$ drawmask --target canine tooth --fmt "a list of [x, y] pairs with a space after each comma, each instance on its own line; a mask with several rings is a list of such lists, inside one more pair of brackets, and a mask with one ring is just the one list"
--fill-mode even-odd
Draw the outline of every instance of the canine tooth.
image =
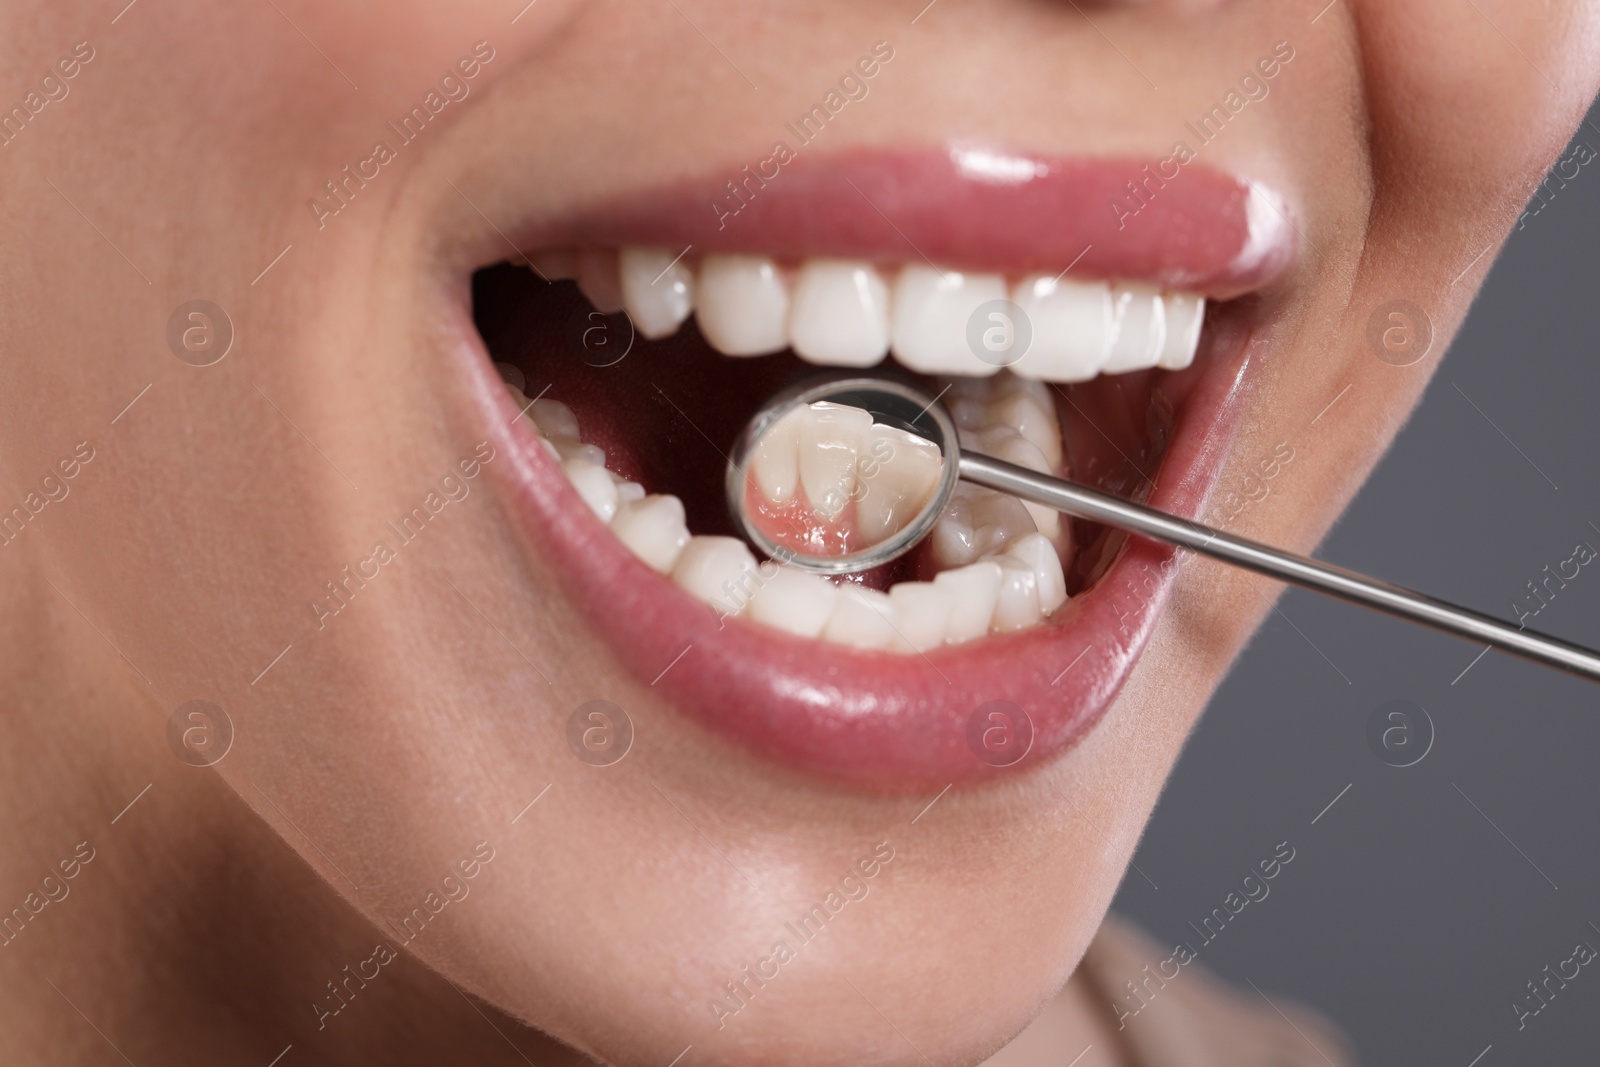
[[1084, 381], [1095, 376], [1104, 368], [1112, 352], [1114, 329], [1112, 290], [1109, 283], [1036, 275], [1023, 279], [1013, 290], [1012, 300], [1030, 317], [1033, 338], [1026, 354], [1011, 368], [1019, 377], [1060, 382]]
[[1036, 532], [1037, 528], [1031, 516], [1020, 500], [1007, 494], [980, 489], [971, 499], [976, 549], [981, 556], [1000, 553], [1006, 546], [1027, 535]]
[[702, 261], [697, 295], [697, 318], [703, 335], [713, 348], [728, 356], [753, 356], [779, 351], [787, 347], [790, 299], [787, 287], [773, 260], [765, 256], [709, 254]]
[[876, 650], [888, 647], [896, 635], [893, 606], [889, 596], [881, 592], [851, 584], [846, 584], [839, 587], [829, 616], [821, 633], [822, 640], [847, 645], [864, 650]]
[[1113, 300], [1116, 310], [1116, 330], [1110, 356], [1102, 370], [1106, 373], [1117, 373], [1155, 367], [1164, 348], [1166, 332], [1164, 306], [1159, 289], [1146, 283], [1122, 282], [1113, 287]]
[[1024, 629], [1041, 621], [1044, 615], [1040, 600], [1037, 575], [1031, 563], [1012, 556], [1001, 555], [990, 558], [1001, 567], [1002, 577], [991, 623], [992, 629], [1002, 632]]
[[576, 256], [572, 249], [547, 249], [533, 254], [529, 261], [535, 271], [547, 281], [551, 282], [575, 278], [577, 273]]
[[575, 415], [567, 405], [552, 399], [541, 399], [534, 402], [526, 413], [544, 436], [551, 438], [565, 438], [576, 439], [580, 437], [579, 425]]
[[1204, 315], [1205, 299], [1197, 294], [1185, 292], [1168, 292], [1163, 295], [1166, 319], [1166, 335], [1158, 366], [1170, 370], [1180, 370], [1190, 366], [1195, 356]]
[[1043, 401], [1031, 391], [1017, 391], [992, 400], [987, 407], [990, 424], [1009, 426], [1039, 449], [1049, 466], [1045, 473], [1051, 473], [1059, 468], [1064, 458], [1060, 423], [1053, 404], [1047, 396]]
[[909, 265], [902, 269], [894, 287], [892, 322], [892, 347], [897, 360], [911, 369], [925, 373], [986, 377], [997, 372], [998, 366], [979, 359], [967, 342], [968, 319], [986, 302], [1006, 298], [1005, 283], [999, 274], [943, 272], [927, 266]]
[[694, 310], [694, 275], [692, 269], [666, 248], [624, 248], [619, 255], [620, 294], [627, 314], [640, 333], [648, 339], [664, 338], [675, 332]]
[[867, 433], [865, 445], [857, 464], [857, 474], [861, 490], [857, 498], [857, 529], [870, 544], [880, 541], [901, 529], [923, 508], [939, 481], [943, 466], [942, 453], [936, 445], [922, 437], [888, 426], [872, 425]]
[[583, 294], [597, 310], [605, 314], [611, 314], [623, 310], [624, 304], [618, 266], [618, 253], [613, 249], [583, 249], [576, 254], [576, 279], [578, 287]]
[[958, 567], [969, 564], [977, 558], [978, 552], [971, 502], [975, 490], [965, 485], [958, 485], [944, 511], [935, 525], [932, 538], [932, 550], [935, 562], [944, 567]]
[[1039, 606], [1044, 615], [1052, 614], [1067, 598], [1065, 579], [1060, 559], [1055, 546], [1043, 533], [1026, 535], [1006, 548], [1005, 554], [1029, 565], [1034, 572]]
[[954, 597], [949, 587], [930, 582], [901, 582], [890, 587], [888, 596], [893, 606], [897, 631], [889, 646], [898, 651], [925, 652], [943, 643], [955, 605]]
[[856, 492], [856, 465], [872, 423], [872, 416], [866, 411], [850, 406], [821, 402], [811, 404], [799, 427], [798, 471], [800, 484], [810, 503], [813, 513], [831, 521], [839, 516]]
[[933, 583], [936, 587], [945, 589], [950, 595], [952, 606], [944, 637], [946, 643], [958, 643], [980, 637], [988, 632], [999, 595], [1003, 574], [1000, 565], [989, 559], [939, 573]]
[[618, 539], [646, 564], [661, 573], [669, 573], [689, 538], [682, 501], [672, 495], [649, 495], [638, 501], [620, 505], [612, 521], [612, 529]]
[[804, 262], [796, 280], [789, 329], [790, 345], [799, 356], [814, 364], [859, 367], [876, 365], [887, 354], [889, 345], [889, 290], [878, 270], [867, 262], [819, 259]]
[[808, 416], [805, 408], [797, 408], [786, 413], [756, 440], [749, 459], [749, 475], [760, 492], [773, 503], [782, 504], [792, 499], [799, 482], [799, 463], [800, 429]]
[[575, 457], [563, 461], [563, 468], [569, 480], [580, 496], [603, 522], [609, 524], [616, 513], [619, 501], [616, 485], [609, 471], [585, 458]]
[[692, 536], [673, 565], [671, 576], [674, 583], [700, 600], [728, 614], [739, 614], [749, 600], [741, 591], [757, 566], [754, 556], [743, 542], [735, 538], [716, 536]]
[[820, 576], [788, 566], [779, 566], [774, 574], [757, 587], [751, 599], [749, 609], [752, 617], [757, 621], [802, 637], [817, 638], [828, 621], [839, 593], [838, 588]]

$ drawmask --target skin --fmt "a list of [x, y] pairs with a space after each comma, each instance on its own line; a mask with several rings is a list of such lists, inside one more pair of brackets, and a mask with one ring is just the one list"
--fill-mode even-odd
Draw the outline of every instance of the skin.
[[[1233, 486], [1282, 440], [1297, 451], [1269, 497], [1229, 523], [1245, 535], [1309, 551], [1345, 505], [1412, 407], [1532, 187], [1572, 133], [1600, 79], [1600, 11], [1578, 2], [1340, 0], [1312, 23], [1323, 2], [942, 3], [930, 9], [821, 0], [773, 8], [716, 0], [670, 5], [543, 0], [510, 25], [516, 4], [171, 5], [149, 0], [127, 10], [36, 2], [12, 4], [1, 46], [15, 99], [85, 37], [96, 57], [2, 150], [0, 487], [17, 500], [85, 440], [96, 457], [0, 557], [0, 676], [10, 743], [0, 748], [0, 904], [10, 909], [83, 840], [96, 855], [0, 956], [0, 1025], [21, 1062], [106, 1063], [108, 1041], [135, 1063], [283, 1063], [585, 1062], [546, 1034], [617, 1064], [735, 1063], [978, 1063], [1045, 1006], [1086, 1034], [1106, 1023], [1066, 981], [1097, 926], [1185, 736], [1262, 614], [1268, 584], [1201, 561], [1186, 567], [1150, 648], [1099, 729], [1053, 765], [998, 786], [953, 792], [913, 825], [928, 796], [872, 796], [789, 774], [701, 732], [626, 673], [559, 596], [555, 575], [498, 506], [493, 462], [443, 521], [319, 632], [306, 602], [483, 439], [450, 360], [446, 310], [472, 268], [509, 254], [487, 219], [532, 221], [672, 175], [737, 168], [767, 152], [772, 133], [881, 38], [898, 53], [828, 147], [976, 140], [1044, 152], [1165, 156], [1180, 127], [1283, 39], [1296, 58], [1201, 157], [1283, 191], [1304, 241], [1293, 273], [1268, 295], [1276, 332], [1220, 485]], [[471, 91], [320, 231], [305, 202], [481, 39], [496, 49]], [[832, 930], [718, 1030], [705, 1002], [881, 840], [896, 856]], [[495, 856], [403, 955], [320, 1029], [313, 1003], [483, 840]], [[574, 759], [562, 739], [571, 708], [597, 697], [629, 708], [638, 736], [629, 760], [601, 772]], [[226, 308], [238, 338], [226, 359], [203, 369], [172, 358], [163, 331], [175, 306], [198, 297]], [[224, 706], [236, 730], [228, 757], [208, 771], [179, 763], [166, 743], [172, 709], [198, 697]], [[1375, 359], [1365, 340], [1371, 309], [1399, 297], [1425, 308], [1435, 337], [1428, 358], [1405, 369]]]

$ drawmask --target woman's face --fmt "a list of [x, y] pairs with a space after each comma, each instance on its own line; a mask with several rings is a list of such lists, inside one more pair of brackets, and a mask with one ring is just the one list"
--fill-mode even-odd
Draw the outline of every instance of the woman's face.
[[[1040, 624], [916, 654], [864, 652], [741, 617], [722, 620], [620, 545], [586, 507], [505, 391], [474, 321], [474, 270], [511, 260], [477, 286], [482, 331], [532, 399], [548, 383], [622, 474], [689, 502], [689, 528], [711, 534], [730, 432], [797, 362], [717, 355], [687, 325], [664, 343], [625, 339], [525, 268], [553, 248], [667, 247], [713, 300], [706, 255], [771, 254], [785, 271], [827, 258], [870, 260], [891, 282], [898, 269], [1102, 279], [1211, 297], [1195, 365], [1047, 387], [1075, 474], [1271, 543], [1309, 551], [1345, 505], [1418, 397], [1527, 193], [1567, 138], [1597, 86], [1597, 12], [1586, 4], [1236, 0], [746, 4], [727, 0], [339, 5], [284, 1], [191, 9], [142, 2], [117, 15], [40, 4], [8, 46], [7, 68], [40, 84], [6, 125], [4, 471], [7, 486], [66, 485], [14, 540], [125, 656], [145, 710], [127, 728], [146, 734], [192, 698], [219, 704], [235, 732], [219, 774], [372, 923], [458, 984], [557, 1037], [614, 1063], [668, 1063], [691, 1044], [700, 1062], [973, 1062], [1016, 1033], [1071, 972], [1101, 919], [1184, 737], [1277, 590], [1270, 582], [1077, 527], [1061, 537], [1071, 598]], [[961, 329], [933, 300], [906, 330]], [[760, 330], [739, 304], [721, 330]], [[749, 307], [766, 291], [734, 272]]]

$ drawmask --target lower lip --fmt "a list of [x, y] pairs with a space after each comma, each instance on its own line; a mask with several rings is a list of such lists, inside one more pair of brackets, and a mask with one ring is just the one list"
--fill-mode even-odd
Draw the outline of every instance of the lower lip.
[[[535, 552], [555, 566], [568, 602], [585, 615], [631, 672], [694, 721], [785, 767], [877, 790], [906, 790], [988, 779], [1036, 766], [1073, 745], [1099, 722], [1136, 664], [1176, 579], [1179, 559], [1169, 546], [1130, 537], [1101, 578], [1039, 627], [934, 651], [926, 657], [867, 653], [793, 637], [739, 618], [720, 623], [715, 613], [636, 559], [588, 510], [512, 404], [468, 318], [458, 346], [481, 418], [493, 443], [509, 458], [500, 473], [512, 515], [525, 527]], [[1180, 407], [1149, 503], [1170, 513], [1194, 518], [1204, 508], [1235, 430], [1252, 350], [1260, 342], [1241, 323], [1208, 332], [1196, 380]], [[1032, 736], [1023, 748], [993, 750], [973, 740], [984, 733], [972, 721], [1005, 707], [1008, 727], [1028, 732], [1011, 708], [1023, 709]]]

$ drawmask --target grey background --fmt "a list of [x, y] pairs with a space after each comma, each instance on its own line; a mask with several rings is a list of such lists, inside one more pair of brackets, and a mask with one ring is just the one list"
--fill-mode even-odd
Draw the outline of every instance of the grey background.
[[[1463, 673], [1481, 648], [1300, 591], [1289, 592], [1219, 690], [1182, 756], [1134, 861], [1114, 904], [1164, 944], [1199, 941], [1192, 930], [1280, 840], [1298, 850], [1262, 901], [1248, 905], [1198, 957], [1263, 1004], [1247, 984], [1313, 1004], [1343, 1027], [1365, 1064], [1503, 1065], [1600, 1063], [1600, 959], [1590, 965], [1519, 1031], [1512, 1001], [1583, 941], [1600, 950], [1600, 687], [1492, 651]], [[1323, 558], [1512, 619], [1511, 602], [1583, 540], [1600, 550], [1600, 445], [1600, 159], [1595, 159], [1514, 233], [1415, 415], [1320, 552]], [[1366, 742], [1367, 719], [1380, 704], [1395, 698], [1413, 700], [1431, 715], [1437, 739], [1425, 759], [1401, 770], [1380, 762]], [[1600, 565], [1597, 558], [1529, 624], [1532, 628], [1600, 647]], [[1599, 108], [1574, 138], [1600, 151]]]

